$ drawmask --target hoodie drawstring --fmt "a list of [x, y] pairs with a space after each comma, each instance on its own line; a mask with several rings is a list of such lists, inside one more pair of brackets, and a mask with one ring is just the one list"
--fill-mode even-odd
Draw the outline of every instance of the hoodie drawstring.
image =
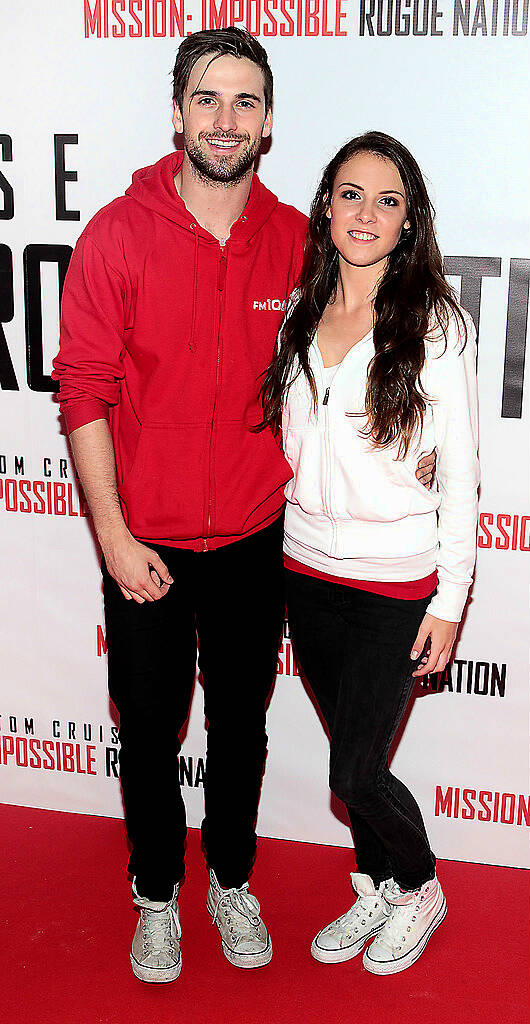
[[190, 227], [193, 231], [194, 235], [194, 262], [193, 279], [192, 302], [192, 316], [190, 333], [188, 345], [190, 351], [195, 352], [197, 348], [194, 338], [196, 321], [197, 294], [198, 286], [198, 264], [199, 242], [199, 238], [196, 225], [191, 223]]

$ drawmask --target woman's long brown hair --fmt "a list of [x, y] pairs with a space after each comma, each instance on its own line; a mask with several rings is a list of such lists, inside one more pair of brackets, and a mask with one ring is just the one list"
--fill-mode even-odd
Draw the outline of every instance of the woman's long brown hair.
[[458, 318], [464, 345], [466, 338], [465, 321], [443, 273], [443, 265], [434, 230], [434, 213], [420, 169], [409, 151], [395, 139], [380, 132], [367, 132], [344, 145], [326, 167], [311, 207], [300, 284], [288, 309], [276, 356], [266, 372], [261, 390], [263, 418], [260, 428], [270, 427], [279, 432], [286, 393], [292, 382], [297, 357], [310, 386], [316, 407], [316, 386], [309, 362], [309, 348], [327, 304], [335, 300], [339, 265], [338, 253], [331, 238], [328, 211], [337, 174], [342, 165], [358, 153], [367, 152], [393, 162], [404, 184], [409, 229], [404, 229], [397, 245], [390, 255], [375, 298], [373, 338], [375, 353], [368, 370], [365, 406], [368, 422], [365, 433], [377, 447], [387, 447], [398, 441], [398, 457], [405, 457], [415, 432], [421, 427], [428, 398], [418, 381], [425, 357], [425, 339], [436, 324], [445, 336], [451, 311]]

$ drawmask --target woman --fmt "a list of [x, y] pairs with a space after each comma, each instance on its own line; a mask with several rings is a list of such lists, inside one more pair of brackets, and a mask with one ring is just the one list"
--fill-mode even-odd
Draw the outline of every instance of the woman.
[[[417, 676], [441, 671], [448, 661], [467, 596], [474, 566], [478, 475], [475, 331], [469, 317], [459, 308], [443, 276], [441, 256], [434, 236], [432, 209], [419, 167], [404, 146], [386, 135], [372, 131], [344, 145], [327, 167], [312, 205], [301, 285], [290, 301], [277, 355], [263, 384], [264, 423], [282, 429], [284, 448], [294, 474], [286, 489], [285, 553], [289, 620], [297, 658], [313, 690], [330, 732], [330, 789], [346, 803], [355, 841], [357, 872], [351, 876], [357, 898], [352, 908], [317, 934], [310, 950], [316, 959], [330, 964], [354, 957], [376, 936], [364, 952], [363, 965], [375, 974], [395, 973], [414, 964], [447, 911], [420, 810], [409, 790], [388, 771], [388, 752]], [[438, 448], [438, 490], [427, 491], [414, 476], [419, 451]]]

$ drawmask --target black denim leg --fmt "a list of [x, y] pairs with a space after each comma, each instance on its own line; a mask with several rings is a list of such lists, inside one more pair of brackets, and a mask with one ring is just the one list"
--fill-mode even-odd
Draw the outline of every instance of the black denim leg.
[[389, 747], [406, 707], [412, 687], [410, 651], [429, 599], [409, 602], [381, 596], [289, 572], [287, 587], [289, 620], [297, 656], [326, 718], [331, 736], [330, 767], [330, 787], [347, 805], [353, 830], [359, 871], [371, 874], [376, 883], [391, 874], [405, 888], [415, 888], [434, 876], [435, 858], [430, 850], [421, 813], [409, 790], [390, 773], [388, 766]]
[[189, 580], [193, 553], [157, 547], [175, 580], [168, 593], [157, 602], [140, 604], [126, 600], [104, 566], [104, 592], [110, 695], [120, 714], [120, 772], [127, 829], [132, 848], [128, 869], [137, 876], [138, 891], [154, 900], [166, 900], [172, 893], [174, 884], [184, 873], [184, 850], [186, 831], [185, 811], [179, 785], [178, 756], [180, 749], [178, 734], [187, 717], [195, 672], [196, 654], [196, 637], [193, 590]]
[[202, 565], [198, 602], [199, 665], [203, 674], [205, 691], [205, 711], [208, 722], [205, 811], [202, 833], [208, 861], [224, 887], [241, 886], [248, 879], [256, 849], [255, 823], [266, 754], [265, 704], [276, 673], [278, 647], [285, 609], [282, 545], [282, 521], [246, 539], [214, 552]]
[[212, 552], [198, 553], [154, 545], [176, 581], [160, 601], [139, 605], [125, 600], [104, 566], [104, 591], [109, 667], [109, 692], [120, 714], [120, 771], [128, 834], [133, 847], [128, 868], [136, 875], [139, 892], [153, 899], [166, 900], [183, 874], [186, 821], [178, 773], [179, 733], [187, 717], [195, 670], [198, 630], [200, 637], [200, 663], [205, 685], [205, 710], [209, 722], [205, 792], [206, 814], [202, 829], [209, 862], [225, 886], [241, 885], [247, 880], [256, 850], [255, 823], [266, 751], [265, 704], [275, 676], [278, 646], [285, 606], [282, 549], [283, 524], [281, 520], [248, 538]]
[[[287, 604], [290, 631], [297, 660], [313, 690], [331, 737], [336, 717], [343, 652], [348, 641], [348, 624], [340, 612], [341, 592], [318, 580], [288, 571], [286, 575]], [[368, 822], [348, 808], [355, 844], [358, 870], [370, 874], [377, 884], [391, 875], [389, 858], [385, 847]], [[367, 851], [369, 866], [359, 864], [360, 853], [363, 849]]]

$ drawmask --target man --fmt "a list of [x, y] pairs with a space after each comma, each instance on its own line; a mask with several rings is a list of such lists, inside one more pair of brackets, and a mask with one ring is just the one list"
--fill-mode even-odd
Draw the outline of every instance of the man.
[[[184, 871], [185, 813], [178, 780], [179, 732], [188, 716], [198, 641], [208, 729], [203, 840], [211, 876], [206, 905], [219, 930], [225, 957], [240, 968], [268, 964], [273, 946], [247, 883], [256, 848], [255, 821], [266, 751], [265, 704], [275, 673], [278, 641], [284, 612], [282, 549], [283, 488], [291, 473], [271, 432], [251, 430], [260, 420], [259, 380], [271, 358], [285, 300], [294, 287], [300, 269], [306, 218], [278, 201], [253, 174], [255, 156], [272, 127], [272, 76], [263, 47], [244, 31], [234, 28], [194, 33], [181, 43], [174, 68], [174, 127], [184, 138], [184, 149], [135, 174], [128, 192], [98, 213], [83, 232], [73, 255], [63, 291], [61, 345], [54, 371], [75, 459], [102, 550], [110, 693], [120, 715], [120, 768], [127, 827], [132, 849], [133, 897], [141, 913], [131, 949], [131, 967], [138, 978], [151, 982], [175, 980], [181, 969], [178, 887]], [[227, 784], [225, 766], [234, 757], [246, 768]], [[240, 633], [238, 664], [234, 664], [232, 643], [236, 627]]]

